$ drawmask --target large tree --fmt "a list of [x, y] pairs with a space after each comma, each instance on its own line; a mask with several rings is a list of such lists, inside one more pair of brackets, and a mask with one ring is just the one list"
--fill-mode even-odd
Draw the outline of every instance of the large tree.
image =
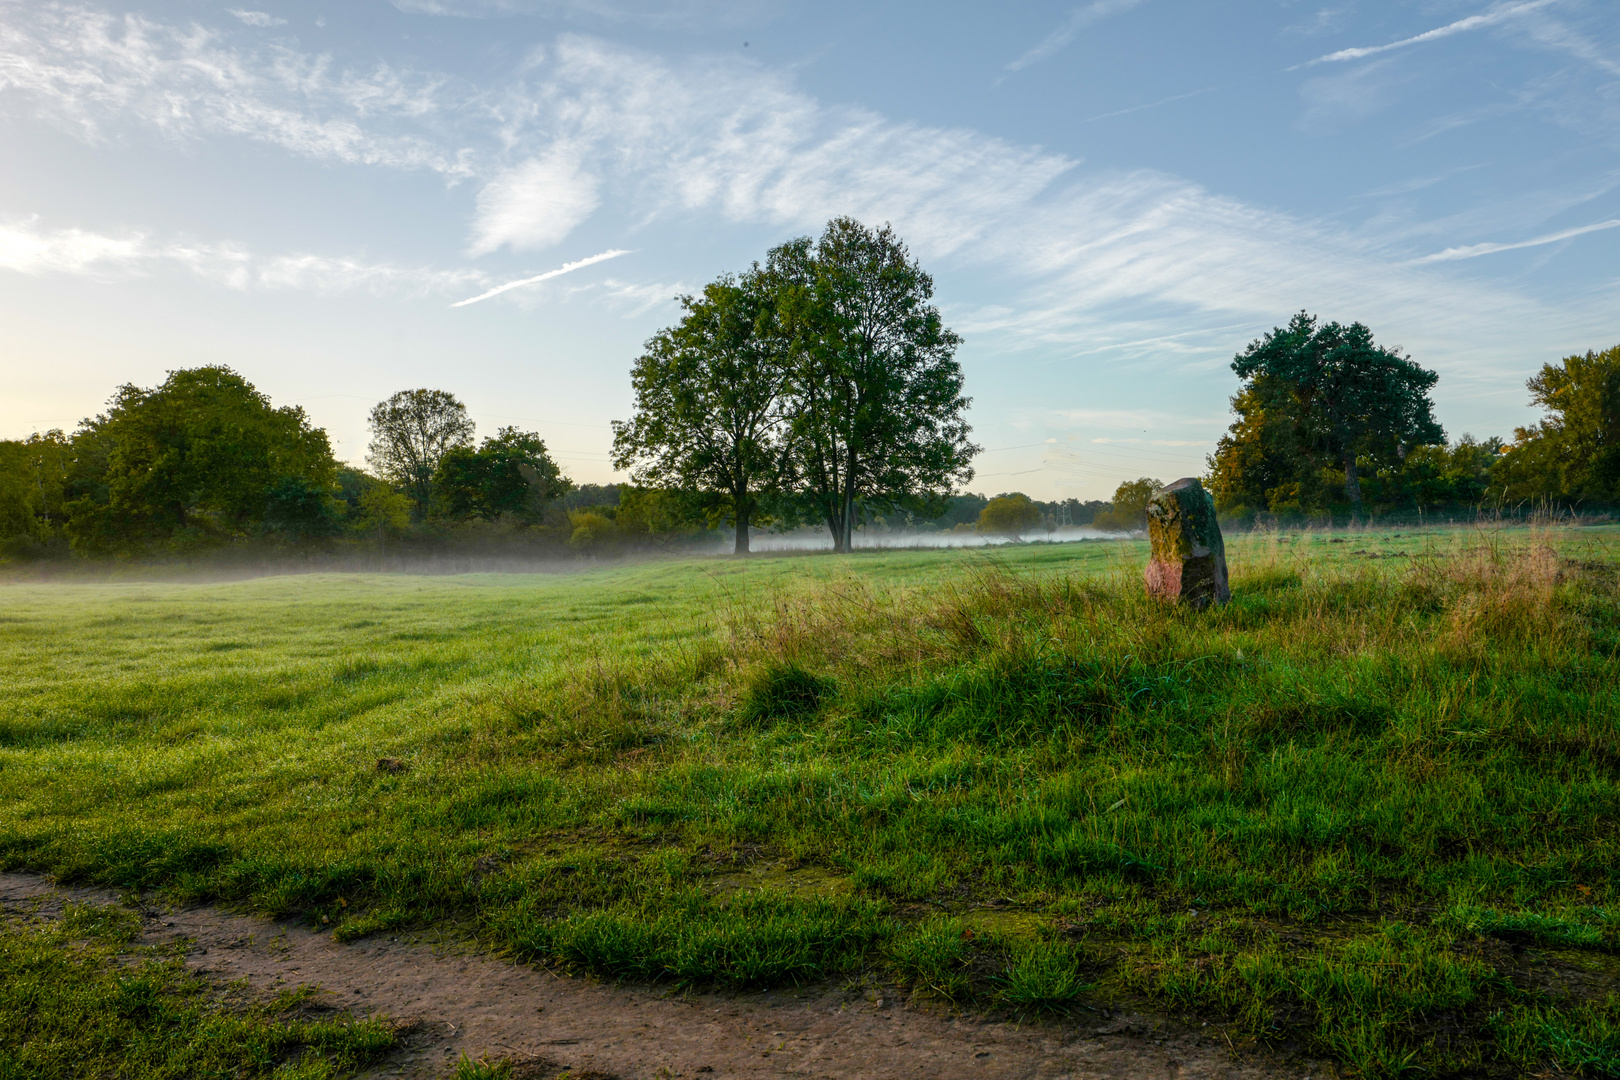
[[749, 528], [759, 511], [761, 497], [775, 489], [781, 477], [784, 395], [790, 376], [785, 337], [776, 329], [776, 300], [769, 277], [756, 269], [739, 278], [725, 277], [707, 286], [701, 295], [680, 297], [685, 313], [678, 325], [660, 331], [647, 344], [631, 373], [636, 406], [632, 420], [614, 423], [614, 467], [629, 470], [637, 484], [715, 493], [719, 498], [713, 509], [733, 519], [735, 554], [749, 552]]
[[1286, 327], [1276, 328], [1234, 358], [1233, 372], [1270, 395], [1285, 395], [1299, 442], [1332, 458], [1343, 469], [1345, 497], [1359, 511], [1361, 500], [1357, 461], [1362, 455], [1397, 459], [1408, 447], [1442, 442], [1445, 434], [1434, 418], [1429, 393], [1439, 377], [1393, 349], [1375, 344], [1371, 330], [1359, 322], [1345, 326], [1333, 321], [1319, 326], [1316, 317], [1301, 311]]
[[22, 550], [59, 540], [65, 520], [64, 507], [72, 455], [72, 446], [62, 431], [54, 429], [45, 433], [35, 433], [26, 440], [0, 440], [0, 545]]
[[416, 389], [398, 392], [374, 407], [368, 418], [372, 435], [368, 460], [379, 474], [402, 489], [416, 501], [420, 512], [425, 512], [430, 504], [433, 478], [446, 454], [452, 450], [470, 445], [476, 427], [460, 401], [447, 391]]
[[549, 503], [573, 490], [573, 485], [549, 455], [538, 434], [504, 426], [475, 451], [468, 445], [446, 451], [432, 480], [438, 509], [451, 518], [461, 519], [475, 516], [488, 520], [504, 517], [520, 520], [538, 520]]
[[859, 512], [905, 509], [926, 517], [938, 516], [951, 489], [971, 479], [970, 458], [979, 449], [969, 441], [962, 373], [954, 355], [961, 338], [943, 325], [938, 309], [930, 303], [934, 285], [889, 225], [873, 230], [850, 217], [831, 220], [819, 240], [798, 239], [771, 251], [766, 272], [778, 297], [783, 331], [791, 335], [794, 362], [790, 438], [792, 477], [802, 507], [826, 523], [837, 551], [850, 551], [853, 529]]
[[329, 499], [336, 470], [325, 431], [312, 427], [301, 407], [273, 407], [268, 398], [227, 366], [212, 366], [171, 372], [164, 384], [148, 390], [128, 384], [117, 390], [106, 413], [85, 421], [73, 439], [75, 500], [67, 507], [75, 545], [92, 550], [133, 549], [152, 543], [188, 544], [243, 535], [263, 527], [270, 507], [291, 488]]
[[1602, 352], [1591, 351], [1546, 364], [1527, 384], [1533, 403], [1547, 410], [1541, 422], [1515, 430], [1515, 440], [1494, 471], [1501, 492], [1509, 499], [1597, 500], [1606, 502], [1620, 499], [1620, 345]]

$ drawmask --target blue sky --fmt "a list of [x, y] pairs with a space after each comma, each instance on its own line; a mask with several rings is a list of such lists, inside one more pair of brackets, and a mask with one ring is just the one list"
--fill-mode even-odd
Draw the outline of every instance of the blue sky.
[[796, 0], [484, 0], [95, 4], [0, 1], [0, 438], [76, 424], [123, 382], [152, 385], [170, 368], [229, 362], [281, 404], [299, 403], [332, 435], [340, 458], [364, 460], [368, 407], [395, 390], [426, 385], [458, 393], [485, 434], [506, 423], [540, 431], [576, 480], [608, 481], [609, 422], [629, 413], [628, 371], [642, 341], [677, 315], [671, 299], [842, 213], [894, 224], [935, 278], [938, 302], [959, 333], [980, 456], [973, 490], [1105, 498], [1122, 478], [1194, 475], [1228, 422], [1232, 354], [1298, 309], [1361, 322], [1442, 374], [1434, 396], [1448, 433], [1503, 434], [1533, 418], [1522, 383], [1544, 361], [1620, 343], [1620, 9], [1612, 0], [1330, 1], [1093, 0], [1077, 5], [801, 3]]

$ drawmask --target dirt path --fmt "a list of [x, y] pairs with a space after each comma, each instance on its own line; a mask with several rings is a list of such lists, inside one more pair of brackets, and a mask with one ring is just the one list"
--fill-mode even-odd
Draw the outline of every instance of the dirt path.
[[[446, 1078], [461, 1055], [531, 1062], [519, 1075], [550, 1078], [562, 1069], [621, 1080], [793, 1077], [882, 1079], [959, 1077], [1004, 1080], [1119, 1078], [1257, 1080], [1310, 1076], [1234, 1060], [1223, 1047], [1191, 1035], [1156, 1036], [1146, 1020], [1126, 1015], [1029, 1028], [949, 1014], [837, 989], [733, 995], [666, 996], [646, 989], [615, 987], [557, 975], [453, 948], [378, 937], [344, 945], [306, 928], [201, 907], [146, 915], [143, 942], [189, 941], [188, 966], [222, 982], [244, 979], [264, 992], [318, 984], [333, 1007], [418, 1022], [404, 1049], [368, 1077]], [[13, 911], [56, 908], [64, 898], [111, 900], [107, 892], [58, 888], [33, 875], [0, 874], [0, 906]]]

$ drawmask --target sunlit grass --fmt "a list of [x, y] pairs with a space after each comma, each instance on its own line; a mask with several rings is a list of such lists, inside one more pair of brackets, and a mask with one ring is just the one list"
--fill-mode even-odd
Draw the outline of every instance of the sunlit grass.
[[394, 1029], [383, 1020], [311, 1019], [301, 1014], [311, 991], [291, 991], [272, 1000], [228, 1003], [201, 977], [187, 972], [178, 956], [156, 949], [130, 948], [138, 922], [128, 910], [112, 905], [70, 905], [60, 920], [0, 920], [0, 1078], [7, 1080], [71, 1080], [91, 1076], [116, 1076], [139, 1080], [191, 1080], [198, 1077], [276, 1078], [280, 1080], [326, 1080], [351, 1074], [395, 1047]]
[[0, 858], [65, 876], [234, 901], [331, 926], [343, 937], [449, 918], [511, 955], [634, 980], [750, 986], [880, 971], [921, 993], [1029, 1015], [1125, 1001], [1215, 1022], [1234, 1040], [1304, 1046], [1372, 1076], [1552, 1064], [1602, 1073], [1612, 1009], [1559, 967], [1568, 950], [1605, 957], [1614, 946], [1620, 612], [1609, 529], [1277, 533], [1229, 539], [1234, 602], [1201, 615], [1156, 605], [1141, 594], [1139, 543], [1036, 545], [997, 550], [658, 562], [560, 575], [447, 577], [309, 576], [214, 584], [13, 585], [0, 590]]

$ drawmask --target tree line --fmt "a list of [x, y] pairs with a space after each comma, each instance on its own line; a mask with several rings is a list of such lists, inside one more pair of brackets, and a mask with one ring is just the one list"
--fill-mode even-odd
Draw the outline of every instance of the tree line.
[[1463, 437], [1450, 441], [1434, 417], [1430, 393], [1439, 377], [1395, 349], [1378, 344], [1365, 324], [1326, 322], [1303, 311], [1238, 353], [1231, 367], [1243, 383], [1230, 403], [1236, 418], [1208, 460], [1207, 482], [1226, 520], [1242, 523], [1264, 516], [1282, 520], [1335, 514], [1354, 517], [1426, 510], [1465, 512], [1543, 507], [1605, 509], [1620, 502], [1620, 347], [1574, 355], [1546, 365], [1527, 382], [1531, 403], [1546, 410], [1540, 422], [1516, 429], [1512, 439]]
[[[1140, 527], [1158, 478], [1127, 480], [1109, 501], [1039, 503], [1016, 491], [990, 497], [960, 491], [973, 474], [957, 337], [931, 303], [933, 284], [892, 231], [840, 217], [817, 239], [801, 238], [772, 249], [763, 261], [680, 299], [682, 318], [650, 339], [631, 370], [634, 414], [614, 427], [613, 459], [633, 483], [577, 486], [554, 461], [538, 433], [505, 426], [480, 441], [463, 404], [443, 389], [401, 390], [371, 410], [368, 470], [340, 463], [301, 407], [275, 405], [236, 371], [219, 365], [174, 371], [157, 387], [123, 386], [71, 435], [58, 430], [0, 443], [0, 555], [13, 557], [179, 555], [243, 542], [289, 547], [506, 539], [592, 550], [694, 537], [729, 524], [735, 551], [746, 552], [751, 527], [824, 526], [838, 551], [850, 550], [854, 527], [971, 530], [1017, 537], [1074, 525], [1121, 532]], [[1620, 347], [1546, 363], [1527, 385], [1545, 416], [1508, 439], [1446, 439], [1429, 398], [1438, 376], [1377, 341], [1365, 325], [1326, 322], [1302, 312], [1235, 356], [1234, 421], [1208, 460], [1207, 481], [1227, 522], [1524, 505], [1601, 508], [1620, 503]]]
[[942, 517], [955, 490], [972, 476], [961, 371], [954, 354], [960, 342], [931, 303], [933, 283], [892, 230], [839, 217], [816, 239], [798, 238], [771, 250], [764, 261], [681, 299], [682, 319], [651, 338], [631, 372], [635, 413], [614, 427], [614, 459], [633, 484], [578, 487], [557, 467], [539, 434], [505, 426], [476, 444], [474, 423], [453, 393], [425, 388], [398, 392], [372, 409], [367, 471], [337, 462], [326, 434], [298, 407], [278, 407], [232, 368], [218, 365], [172, 372], [158, 387], [120, 386], [105, 411], [69, 434], [56, 430], [0, 445], [0, 544], [10, 556], [183, 554], [245, 541], [284, 546], [447, 538], [492, 530], [587, 548], [694, 535], [730, 522], [737, 552], [747, 551], [750, 527], [822, 523], [839, 551], [848, 551], [858, 522]]

